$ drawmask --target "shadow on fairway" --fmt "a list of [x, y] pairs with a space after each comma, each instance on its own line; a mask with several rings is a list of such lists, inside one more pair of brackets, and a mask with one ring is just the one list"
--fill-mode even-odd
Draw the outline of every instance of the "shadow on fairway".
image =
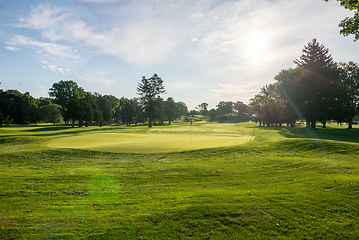
[[313, 139], [330, 140], [348, 142], [359, 143], [359, 128], [352, 129], [348, 129], [332, 128], [329, 127], [324, 129], [322, 128], [318, 128], [315, 130], [311, 130], [306, 128], [300, 127], [293, 128], [287, 127], [262, 127], [256, 126], [255, 128], [266, 130], [273, 130], [278, 131], [279, 134], [287, 138], [306, 138]]
[[73, 127], [70, 125], [66, 125], [64, 126], [35, 126], [31, 129], [25, 130], [22, 131], [25, 132], [30, 133], [29, 136], [59, 136], [63, 135], [76, 134], [86, 132], [91, 132], [93, 133], [107, 131], [105, 132], [117, 131], [123, 129], [125, 129], [125, 127], [117, 126], [114, 129], [101, 127], [95, 128], [77, 127]]

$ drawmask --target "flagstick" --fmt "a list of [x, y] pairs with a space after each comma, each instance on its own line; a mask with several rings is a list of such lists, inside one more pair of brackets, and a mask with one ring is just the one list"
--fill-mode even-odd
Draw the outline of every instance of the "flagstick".
[[192, 120], [191, 118], [190, 125], [190, 144], [191, 142], [191, 128], [192, 124]]

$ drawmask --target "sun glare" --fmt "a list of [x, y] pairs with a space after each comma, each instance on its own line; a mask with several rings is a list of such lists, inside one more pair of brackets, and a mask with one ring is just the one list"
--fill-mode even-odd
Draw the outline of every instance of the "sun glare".
[[245, 47], [245, 56], [244, 58], [256, 63], [261, 61], [265, 55], [265, 51], [267, 38], [264, 36], [257, 34], [249, 38], [247, 43]]

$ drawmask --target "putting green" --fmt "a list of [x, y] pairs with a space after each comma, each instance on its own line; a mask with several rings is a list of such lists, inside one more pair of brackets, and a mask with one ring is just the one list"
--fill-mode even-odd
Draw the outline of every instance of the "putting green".
[[189, 134], [139, 134], [117, 133], [98, 133], [94, 134], [87, 134], [53, 139], [47, 143], [47, 146], [54, 148], [62, 148], [83, 149], [114, 152], [150, 153], [163, 152], [174, 152], [192, 150], [197, 149], [230, 146], [242, 144], [251, 140], [253, 136], [243, 136], [239, 137], [211, 135], [194, 135], [190, 136]]

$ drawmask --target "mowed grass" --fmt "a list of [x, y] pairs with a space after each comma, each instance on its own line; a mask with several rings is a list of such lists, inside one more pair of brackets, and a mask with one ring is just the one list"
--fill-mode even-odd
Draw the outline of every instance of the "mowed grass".
[[130, 134], [148, 136], [162, 136], [187, 135], [188, 126], [155, 127], [149, 130], [144, 127], [75, 128], [44, 126], [26, 128], [18, 127], [0, 129], [0, 239], [206, 239], [357, 239], [359, 226], [359, 177], [358, 173], [359, 129], [347, 130], [342, 127], [330, 126], [326, 129], [311, 131], [301, 128], [260, 128], [250, 123], [236, 124], [200, 124], [192, 127], [193, 136], [241, 138], [247, 136], [256, 137], [251, 141], [237, 145], [179, 152], [155, 153], [118, 153], [100, 150], [103, 146], [95, 150], [53, 148], [46, 145], [55, 140], [80, 137], [93, 134]]
[[[169, 128], [159, 128], [147, 130], [147, 133], [121, 133], [123, 132], [111, 133], [104, 132], [98, 133], [84, 134], [53, 139], [46, 145], [53, 148], [62, 148], [83, 149], [114, 152], [141, 153], [172, 152], [178, 152], [198, 149], [211, 148], [230, 146], [241, 144], [252, 140], [254, 136], [248, 135], [243, 135], [242, 132], [232, 129], [233, 124], [204, 124], [193, 126], [177, 126]], [[245, 133], [249, 134], [252, 132], [248, 131]]]

